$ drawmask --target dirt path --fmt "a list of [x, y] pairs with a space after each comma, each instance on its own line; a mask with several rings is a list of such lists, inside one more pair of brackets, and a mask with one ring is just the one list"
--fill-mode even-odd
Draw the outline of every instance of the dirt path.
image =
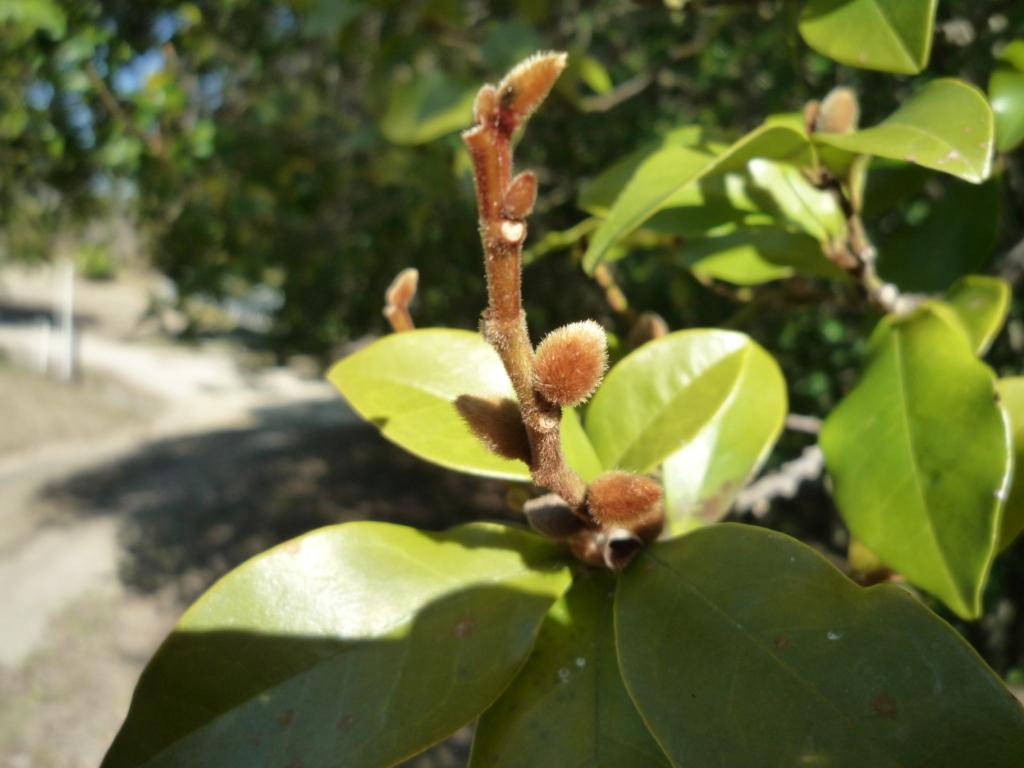
[[[87, 384], [72, 388], [0, 365], [0, 417], [23, 437], [0, 442], [0, 614], [0, 768], [90, 768], [98, 763], [124, 715], [138, 673], [185, 605], [223, 572], [275, 543], [324, 524], [370, 517], [439, 529], [505, 508], [505, 486], [436, 470], [390, 446], [348, 411], [328, 384], [281, 369], [248, 370], [225, 345], [184, 346], [137, 334], [131, 316], [144, 306], [139, 282], [83, 288], [81, 354]], [[48, 293], [44, 276], [4, 275], [0, 277], [0, 350], [13, 359], [30, 360], [38, 336], [29, 318]], [[415, 765], [452, 765], [464, 758], [465, 746], [447, 744]]]

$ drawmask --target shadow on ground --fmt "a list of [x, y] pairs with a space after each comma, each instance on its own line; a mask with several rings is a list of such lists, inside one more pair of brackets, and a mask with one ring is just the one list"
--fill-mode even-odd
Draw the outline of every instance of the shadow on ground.
[[374, 428], [348, 417], [341, 403], [337, 400], [262, 410], [253, 426], [150, 442], [128, 458], [63, 479], [44, 488], [41, 495], [71, 516], [114, 515], [119, 519], [120, 575], [127, 588], [146, 593], [173, 586], [185, 601], [194, 597], [220, 575], [249, 557], [287, 539], [326, 524], [367, 519], [400, 523], [426, 529], [441, 529], [477, 519], [516, 519], [507, 504], [508, 484], [456, 474], [419, 460], [384, 440]]

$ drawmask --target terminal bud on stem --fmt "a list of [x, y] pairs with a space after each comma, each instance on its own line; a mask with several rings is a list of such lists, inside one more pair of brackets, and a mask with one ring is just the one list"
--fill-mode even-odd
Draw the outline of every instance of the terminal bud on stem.
[[859, 104], [856, 94], [852, 89], [845, 87], [837, 87], [832, 89], [820, 104], [815, 117], [813, 129], [817, 132], [834, 133], [849, 133], [857, 129], [859, 121]]
[[386, 291], [385, 296], [386, 303], [383, 312], [384, 317], [388, 320], [395, 332], [400, 332], [415, 329], [409, 310], [409, 305], [417, 293], [419, 273], [415, 268], [406, 268], [398, 273]]

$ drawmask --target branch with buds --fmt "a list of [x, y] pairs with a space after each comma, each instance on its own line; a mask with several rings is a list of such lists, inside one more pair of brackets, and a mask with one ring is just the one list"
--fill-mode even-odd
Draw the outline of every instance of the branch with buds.
[[664, 522], [660, 485], [649, 478], [622, 471], [605, 472], [588, 486], [566, 462], [561, 445], [562, 408], [584, 403], [598, 387], [607, 365], [607, 341], [603, 328], [590, 319], [554, 330], [535, 349], [530, 341], [521, 295], [522, 248], [527, 235], [527, 218], [536, 202], [537, 177], [528, 170], [513, 176], [512, 137], [543, 101], [567, 63], [565, 53], [543, 53], [532, 56], [512, 69], [498, 85], [483, 85], [474, 104], [475, 125], [462, 134], [473, 163], [489, 303], [482, 317], [482, 333], [498, 354], [513, 385], [517, 402], [464, 395], [455, 402], [458, 410], [476, 436], [494, 453], [527, 462], [534, 482], [552, 492], [528, 503], [525, 510], [531, 525], [545, 536], [566, 542], [577, 557], [589, 564], [617, 569], [627, 564], [643, 545], [659, 536]]

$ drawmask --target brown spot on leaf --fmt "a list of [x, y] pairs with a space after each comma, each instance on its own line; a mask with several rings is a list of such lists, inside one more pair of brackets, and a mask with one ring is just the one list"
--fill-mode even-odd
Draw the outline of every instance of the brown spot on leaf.
[[876, 695], [871, 701], [871, 706], [874, 712], [880, 717], [888, 719], [896, 719], [898, 712], [896, 701], [887, 693], [883, 692]]
[[470, 615], [464, 615], [454, 624], [451, 630], [451, 635], [458, 639], [462, 639], [471, 636], [475, 629], [475, 620]]
[[353, 723], [353, 716], [350, 714], [346, 714], [337, 721], [336, 726], [337, 729], [343, 731], [348, 731], [351, 727]]
[[777, 635], [773, 641], [774, 645], [777, 650], [784, 650], [790, 646], [790, 639], [783, 635]]
[[298, 539], [294, 539], [284, 544], [284, 549], [288, 554], [292, 555], [296, 555], [300, 552], [301, 548], [301, 543]]
[[290, 709], [281, 713], [278, 718], [278, 722], [283, 729], [287, 729], [294, 722], [295, 716], [294, 710]]

